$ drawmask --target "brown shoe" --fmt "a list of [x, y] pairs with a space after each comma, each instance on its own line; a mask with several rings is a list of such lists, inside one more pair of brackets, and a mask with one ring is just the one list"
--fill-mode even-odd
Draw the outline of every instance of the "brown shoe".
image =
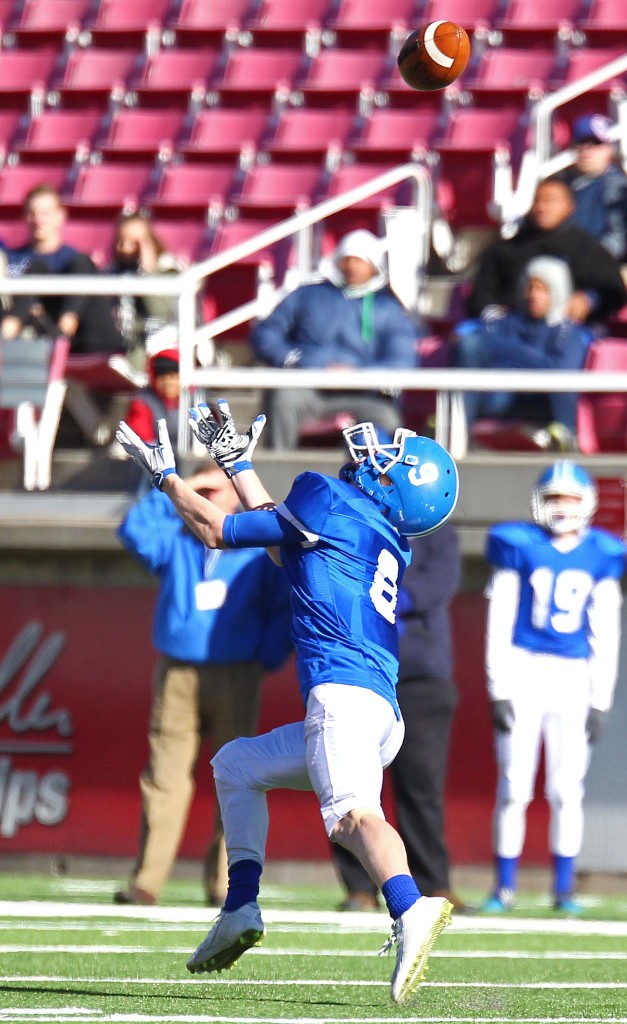
[[356, 891], [354, 892], [349, 892], [346, 897], [340, 904], [337, 909], [341, 911], [364, 912], [376, 911], [380, 908], [376, 894], [364, 891]]
[[452, 905], [455, 913], [463, 915], [471, 915], [477, 913], [477, 908], [468, 904], [459, 896], [449, 890], [438, 890], [428, 894], [431, 896], [442, 897], [447, 899]]
[[153, 895], [135, 886], [130, 886], [125, 890], [118, 890], [113, 893], [113, 902], [117, 904], [128, 905], [141, 905], [148, 906], [155, 905], [157, 901]]

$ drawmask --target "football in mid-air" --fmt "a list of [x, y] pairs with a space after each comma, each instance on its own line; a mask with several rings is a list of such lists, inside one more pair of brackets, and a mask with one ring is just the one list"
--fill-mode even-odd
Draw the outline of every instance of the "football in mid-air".
[[405, 82], [412, 88], [421, 91], [431, 91], [445, 88], [457, 79], [467, 67], [471, 52], [470, 41], [466, 31], [459, 25], [451, 21], [439, 20], [430, 23], [411, 33], [407, 38], [398, 54], [397, 61], [400, 73]]

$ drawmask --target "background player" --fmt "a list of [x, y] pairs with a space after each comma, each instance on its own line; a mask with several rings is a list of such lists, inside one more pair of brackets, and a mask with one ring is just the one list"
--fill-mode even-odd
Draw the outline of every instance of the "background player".
[[495, 569], [488, 590], [489, 606], [486, 652], [488, 688], [495, 731], [498, 780], [494, 825], [496, 883], [483, 910], [502, 913], [514, 905], [518, 865], [524, 842], [526, 809], [532, 798], [541, 744], [544, 740], [546, 768], [546, 796], [550, 806], [550, 845], [554, 868], [554, 909], [573, 914], [583, 909], [573, 898], [575, 860], [582, 843], [584, 782], [592, 745], [598, 738], [604, 718], [611, 705], [618, 667], [621, 595], [620, 580], [625, 568], [625, 544], [613, 535], [589, 525], [597, 506], [597, 485], [585, 470], [567, 460], [556, 462], [539, 476], [532, 494], [533, 525], [521, 521], [495, 525], [488, 534], [486, 557]]
[[402, 1004], [423, 979], [430, 948], [450, 917], [451, 905], [444, 897], [422, 897], [409, 871], [404, 845], [395, 829], [385, 821], [381, 805], [382, 774], [401, 746], [404, 729], [396, 697], [398, 650], [395, 614], [399, 583], [410, 556], [406, 536], [430, 532], [450, 517], [456, 502], [458, 484], [455, 463], [437, 443], [399, 428], [391, 445], [380, 446], [372, 424], [365, 422], [344, 432], [353, 461], [344, 468], [340, 480], [312, 472], [300, 474], [282, 505], [273, 507], [249, 460], [265, 419], [260, 416], [246, 435], [237, 434], [226, 402], [217, 421], [205, 405], [191, 411], [194, 432], [231, 477], [247, 512], [228, 516], [211, 502], [197, 496], [177, 475], [164, 421], [159, 425], [159, 445], [146, 445], [122, 422], [116, 436], [125, 449], [169, 495], [180, 515], [208, 547], [276, 546], [292, 589], [292, 629], [300, 688], [306, 707], [305, 721], [288, 724], [256, 738], [239, 738], [224, 746], [212, 761], [225, 833], [229, 865], [229, 888], [222, 913], [187, 964], [191, 973], [219, 971], [232, 965], [246, 949], [262, 939], [264, 928], [257, 900], [268, 826], [266, 791], [277, 787], [316, 791], [328, 836], [354, 852], [381, 890], [394, 922], [390, 943], [399, 943], [390, 995]]

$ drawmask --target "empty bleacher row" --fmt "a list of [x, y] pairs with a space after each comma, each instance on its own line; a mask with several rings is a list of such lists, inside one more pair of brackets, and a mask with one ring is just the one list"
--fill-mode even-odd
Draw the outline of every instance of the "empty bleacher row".
[[[460, 0], [453, 6], [445, 0], [184, 0], [0, 0], [0, 240], [10, 246], [25, 240], [21, 203], [29, 189], [44, 180], [59, 186], [69, 212], [65, 239], [106, 266], [111, 257], [117, 213], [138, 207], [152, 212], [157, 232], [169, 250], [191, 262], [222, 251], [299, 209], [344, 191], [397, 164], [413, 160], [425, 162], [434, 177], [435, 214], [444, 218], [455, 232], [474, 231], [483, 239], [499, 230], [491, 205], [494, 152], [506, 154], [516, 172], [532, 137], [532, 110], [541, 97], [622, 55], [627, 48], [627, 13], [623, 0]], [[442, 92], [419, 94], [409, 89], [397, 73], [396, 52], [408, 32], [423, 22], [452, 17], [464, 25], [474, 41], [471, 63], [459, 82]], [[256, 290], [261, 264], [271, 266], [278, 284], [289, 261], [289, 246], [284, 244], [244, 260], [249, 275], [214, 277], [204, 311], [209, 315], [224, 312]], [[627, 84], [624, 74], [567, 103], [552, 120], [555, 148], [567, 145], [571, 121], [582, 112], [604, 111], [614, 116]], [[331, 219], [317, 243], [324, 250], [347, 227], [365, 226], [379, 232], [385, 206], [406, 202], [411, 185], [403, 184]], [[623, 333], [623, 320], [611, 332]]]
[[[307, 0], [299, 5], [273, 0], [0, 0], [0, 157], [0, 236], [8, 245], [20, 240], [20, 206], [26, 190], [43, 175], [61, 188], [70, 210], [69, 240], [89, 248], [101, 263], [110, 255], [112, 211], [140, 205], [152, 210], [180, 255], [192, 260], [207, 254], [223, 235], [215, 225], [239, 217], [277, 220], [302, 205], [332, 195], [393, 164], [426, 156], [434, 170], [439, 209], [454, 228], [495, 226], [489, 211], [492, 157], [497, 146], [508, 150], [516, 166], [527, 142], [529, 106], [544, 93], [623, 53], [626, 14], [613, 0], [463, 0], [454, 13], [474, 36], [473, 59], [462, 80], [445, 93], [415, 94], [400, 80], [395, 60], [396, 45], [413, 26], [428, 19], [450, 16], [450, 6], [440, 0], [365, 0]], [[609, 109], [625, 83], [613, 80], [595, 91], [594, 108]], [[589, 96], [565, 108], [562, 121], [578, 114]], [[381, 203], [378, 199], [360, 213], [371, 224]], [[403, 201], [399, 191], [381, 201]]]

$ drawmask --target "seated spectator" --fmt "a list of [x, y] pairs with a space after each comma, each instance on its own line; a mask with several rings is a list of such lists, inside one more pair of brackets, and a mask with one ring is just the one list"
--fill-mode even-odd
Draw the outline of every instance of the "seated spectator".
[[570, 186], [560, 178], [551, 177], [538, 184], [530, 211], [523, 220], [517, 234], [510, 238], [499, 240], [485, 250], [480, 258], [478, 271], [466, 306], [470, 317], [479, 317], [490, 305], [512, 311], [516, 306], [523, 269], [532, 257], [543, 255], [552, 256], [565, 260], [570, 269], [574, 289], [568, 304], [567, 315], [575, 323], [598, 324], [627, 303], [627, 294], [618, 263], [596, 239], [577, 225], [573, 219], [575, 204]]
[[[382, 241], [368, 231], [358, 230], [349, 233], [341, 240], [332, 258], [320, 265], [323, 281], [298, 287], [284, 298], [271, 315], [256, 325], [251, 333], [251, 344], [256, 357], [273, 367], [324, 368], [330, 372], [366, 368], [414, 368], [418, 361], [416, 341], [419, 331], [416, 320], [408, 315], [388, 285]], [[382, 392], [294, 389], [285, 388], [270, 393], [267, 404], [269, 443], [274, 449], [294, 449], [298, 445], [300, 425], [306, 420], [350, 412], [357, 421], [370, 420], [374, 422], [381, 436], [386, 433], [391, 438], [400, 423], [400, 411], [395, 397]]]
[[155, 443], [157, 439], [157, 421], [162, 418], [166, 420], [169, 434], [175, 450], [178, 431], [178, 415], [180, 390], [179, 371], [179, 353], [177, 349], [167, 349], [157, 352], [148, 359], [147, 367], [149, 378], [148, 386], [140, 390], [132, 399], [125, 417], [126, 421], [142, 440], [148, 443]]
[[573, 222], [596, 237], [612, 256], [620, 263], [627, 261], [627, 176], [616, 161], [616, 151], [611, 134], [613, 123], [601, 113], [577, 118], [572, 127], [572, 140], [576, 150], [576, 164], [558, 175], [569, 184], [573, 192], [575, 203]]
[[[572, 292], [570, 273], [565, 262], [550, 256], [540, 256], [530, 261], [524, 271], [521, 310], [474, 322], [474, 327], [452, 335], [453, 360], [458, 367], [493, 369], [579, 370], [583, 367], [590, 338], [588, 331], [568, 318], [567, 312]], [[547, 395], [550, 421], [547, 427], [533, 435], [539, 446], [565, 451], [576, 450], [576, 415], [577, 395], [572, 393], [555, 393]], [[502, 418], [528, 404], [529, 396], [513, 392], [465, 392], [464, 398], [469, 431], [477, 416]], [[538, 405], [538, 396], [532, 396]]]
[[[71, 296], [47, 295], [39, 297], [16, 295], [13, 299], [11, 310], [5, 314], [0, 327], [1, 334], [8, 339], [16, 337], [28, 326], [38, 334], [53, 336], [62, 334], [71, 340], [71, 353], [106, 353], [123, 352], [126, 346], [114, 323], [110, 301], [107, 296]], [[25, 218], [31, 239], [25, 246], [7, 252], [9, 276], [30, 275], [81, 275], [98, 274], [97, 268], [89, 256], [63, 243], [63, 227], [66, 216], [59, 192], [51, 185], [43, 184], [29, 191], [25, 201]]]
[[[149, 217], [140, 213], [121, 214], [118, 221], [114, 260], [108, 272], [114, 274], [151, 275], [179, 273], [184, 268], [171, 253], [166, 252], [163, 244], [155, 232]], [[119, 297], [114, 305], [118, 326], [126, 341], [129, 361], [138, 370], [146, 369], [146, 340], [157, 332], [176, 320], [177, 297], [156, 295], [146, 296], [124, 296]]]

